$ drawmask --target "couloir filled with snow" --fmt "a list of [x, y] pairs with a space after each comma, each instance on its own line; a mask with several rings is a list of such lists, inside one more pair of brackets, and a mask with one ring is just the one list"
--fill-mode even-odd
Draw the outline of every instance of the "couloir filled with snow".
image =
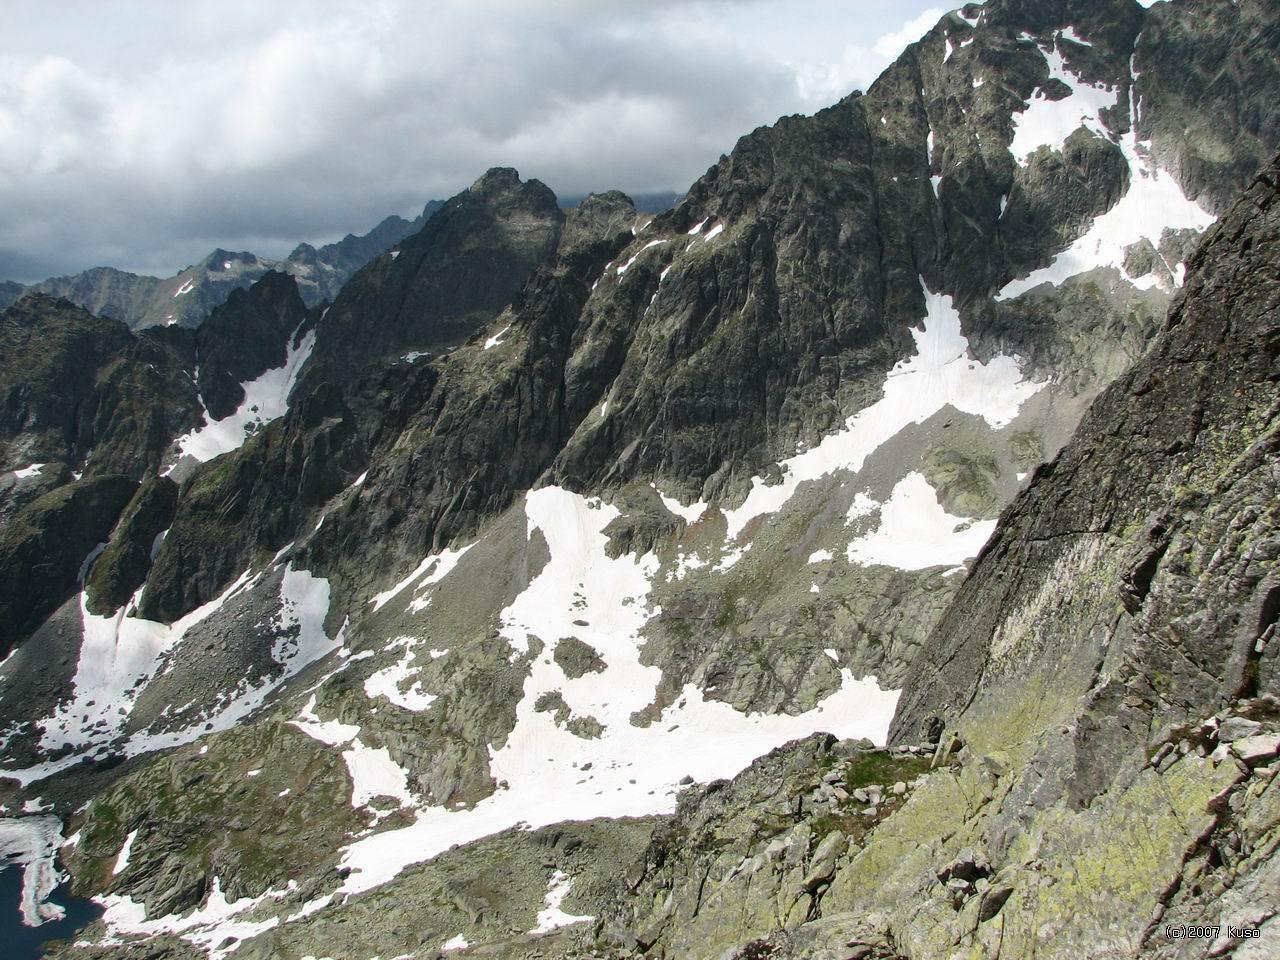
[[285, 414], [288, 409], [288, 398], [313, 348], [316, 334], [313, 328], [298, 340], [295, 333], [288, 341], [285, 363], [280, 367], [267, 370], [255, 379], [241, 384], [245, 396], [237, 410], [221, 420], [212, 420], [206, 408], [202, 425], [175, 440], [180, 460], [186, 456], [204, 462], [239, 448], [254, 431]]

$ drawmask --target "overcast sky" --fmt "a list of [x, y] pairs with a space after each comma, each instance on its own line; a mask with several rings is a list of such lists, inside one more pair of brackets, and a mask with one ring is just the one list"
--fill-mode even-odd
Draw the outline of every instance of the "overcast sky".
[[325, 243], [349, 231], [363, 232], [389, 213], [413, 216], [427, 200], [456, 194], [492, 165], [513, 166], [565, 196], [616, 187], [633, 193], [684, 189], [744, 133], [783, 114], [814, 111], [869, 83], [898, 52], [935, 22], [945, 8], [919, 0], [472, 0], [329, 2], [325, 0], [185, 0], [181, 3], [7, 0], [0, 64], [0, 278], [27, 282], [103, 264], [167, 276], [219, 246], [282, 257], [300, 240]]

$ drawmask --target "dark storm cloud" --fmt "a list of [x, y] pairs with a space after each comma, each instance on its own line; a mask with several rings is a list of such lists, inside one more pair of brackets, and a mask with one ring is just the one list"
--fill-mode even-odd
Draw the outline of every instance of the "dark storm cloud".
[[391, 211], [411, 215], [429, 198], [451, 196], [492, 165], [511, 165], [565, 195], [615, 187], [635, 192], [684, 188], [743, 133], [782, 114], [815, 109], [868, 80], [921, 25], [876, 44], [924, 5], [875, 2], [717, 0], [632, 3], [595, 0], [385, 3], [249, 3], [22, 5], [9, 13], [15, 27], [0, 65], [0, 278], [30, 280], [104, 263], [167, 274], [219, 245], [282, 256], [298, 239], [322, 240], [369, 226]]

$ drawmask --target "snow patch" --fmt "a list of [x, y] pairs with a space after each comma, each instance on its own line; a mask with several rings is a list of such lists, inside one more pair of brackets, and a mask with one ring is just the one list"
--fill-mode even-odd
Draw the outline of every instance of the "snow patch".
[[[204, 411], [204, 423], [191, 432], [175, 439], [180, 458], [189, 456], [204, 462], [239, 448], [254, 431], [287, 413], [289, 395], [312, 351], [316, 336], [314, 328], [295, 344], [296, 331], [289, 339], [285, 363], [281, 367], [268, 370], [255, 379], [241, 384], [245, 396], [237, 410], [222, 420], [211, 421], [206, 407]], [[168, 476], [176, 464], [163, 471]]]
[[510, 330], [512, 325], [509, 324], [496, 334], [486, 339], [482, 348], [487, 351], [501, 345], [502, 339]]
[[194, 282], [194, 278], [189, 278], [179, 287], [173, 295], [175, 299], [189, 293], [193, 288]]
[[725, 511], [728, 537], [734, 540], [754, 517], [776, 512], [790, 500], [802, 483], [818, 479], [839, 470], [858, 472], [868, 456], [910, 424], [920, 423], [947, 406], [983, 418], [996, 430], [1013, 420], [1024, 402], [1045, 385], [1024, 379], [1014, 358], [1000, 354], [985, 363], [970, 359], [959, 316], [949, 295], [931, 293], [924, 287], [926, 309], [923, 330], [910, 330], [918, 352], [895, 365], [886, 378], [881, 399], [846, 420], [844, 428], [824, 438], [818, 445], [781, 463], [782, 482], [768, 483], [761, 477], [752, 478], [752, 488], [742, 506]]
[[660, 498], [664, 506], [670, 513], [683, 519], [685, 523], [690, 525], [698, 521], [704, 514], [708, 506], [707, 501], [698, 501], [684, 507], [676, 498], [670, 497], [658, 491], [655, 484], [651, 484]]
[[[1141, 153], [1132, 124], [1131, 129], [1119, 138], [1118, 144], [1129, 167], [1130, 181], [1126, 193], [1109, 211], [1095, 218], [1088, 231], [1074, 242], [1048, 265], [1005, 285], [996, 296], [997, 301], [1016, 297], [1046, 282], [1055, 286], [1074, 276], [1096, 268], [1112, 267], [1123, 271], [1126, 247], [1145, 238], [1156, 247], [1164, 230], [1188, 228], [1203, 232], [1216, 218], [1186, 196], [1173, 177]], [[1089, 103], [1099, 109], [1116, 105], [1120, 94], [1082, 84], [1090, 90]], [[1069, 80], [1076, 81], [1055, 53], [1054, 68]], [[1156, 279], [1130, 278], [1138, 281], [1139, 286], [1152, 286]], [[1102, 127], [1095, 111], [1090, 129]], [[1174, 284], [1180, 286], [1182, 273], [1175, 270]], [[1130, 111], [1136, 122], [1136, 103], [1130, 103]], [[1011, 146], [1016, 157], [1019, 151]]]
[[384, 697], [393, 704], [409, 711], [418, 712], [425, 710], [438, 698], [434, 695], [423, 691], [420, 680], [415, 680], [408, 689], [402, 689], [404, 683], [417, 675], [419, 671], [413, 664], [415, 657], [415, 647], [418, 641], [411, 637], [403, 636], [392, 642], [391, 647], [400, 646], [406, 648], [403, 657], [395, 664], [371, 674], [364, 682], [365, 693], [369, 698]]
[[270, 890], [257, 897], [228, 901], [221, 888], [220, 878], [215, 876], [205, 904], [183, 916], [168, 915], [152, 920], [147, 920], [145, 904], [135, 903], [129, 896], [111, 895], [94, 898], [105, 910], [102, 919], [112, 940], [129, 935], [152, 937], [164, 934], [177, 936], [205, 951], [211, 960], [221, 960], [247, 940], [277, 926], [280, 922], [278, 916], [258, 921], [248, 919], [244, 916], [269, 899], [281, 900], [290, 890]]
[[[1042, 88], [1036, 90], [1031, 100], [1022, 111], [1013, 114], [1014, 137], [1008, 148], [1020, 166], [1026, 166], [1029, 155], [1044, 145], [1061, 152], [1066, 139], [1082, 126], [1097, 136], [1107, 138], [1108, 132], [1101, 118], [1101, 111], [1116, 105], [1117, 93], [1104, 84], [1093, 84], [1083, 81], [1068, 68], [1055, 43], [1060, 31], [1047, 50], [1040, 48], [1049, 68], [1050, 77], [1063, 83], [1073, 91], [1069, 96], [1057, 101], [1048, 100]], [[1022, 33], [1022, 39], [1034, 39]]]
[[833, 559], [832, 553], [829, 550], [823, 549], [812, 552], [808, 559], [808, 564], [827, 562]]
[[562, 927], [594, 920], [593, 916], [574, 916], [566, 913], [560, 908], [572, 887], [573, 880], [557, 868], [550, 879], [544, 901], [544, 908], [537, 914], [537, 925], [528, 933], [532, 935], [545, 934]]
[[[883, 743], [898, 692], [880, 690], [872, 676], [857, 681], [847, 669], [840, 670], [841, 688], [809, 711], [792, 716], [741, 713], [724, 703], [708, 699], [691, 683], [647, 726], [632, 724], [632, 715], [652, 708], [661, 677], [661, 669], [640, 663], [641, 630], [656, 612], [649, 604], [651, 582], [660, 565], [654, 553], [609, 557], [604, 530], [621, 512], [615, 507], [551, 485], [525, 494], [525, 510], [529, 536], [537, 529], [546, 541], [550, 559], [528, 586], [500, 615], [500, 632], [518, 656], [528, 652], [533, 636], [543, 643], [542, 655], [530, 659], [514, 726], [503, 743], [490, 746], [490, 772], [500, 789], [467, 809], [417, 806], [415, 823], [355, 840], [344, 852], [341, 864], [350, 869], [339, 894], [359, 893], [389, 881], [410, 864], [429, 859], [448, 848], [520, 825], [531, 829], [562, 821], [672, 812], [685, 774], [701, 782], [734, 775], [771, 748], [821, 729], [843, 738], [867, 736]], [[571, 635], [593, 646], [605, 664], [605, 670], [569, 680], [552, 656], [558, 640]], [[534, 707], [540, 696], [557, 690], [575, 716], [594, 718], [603, 728], [600, 737], [585, 740]]]
[[995, 529], [996, 520], [978, 522], [948, 514], [940, 504], [935, 490], [921, 473], [912, 472], [896, 485], [890, 498], [881, 508], [879, 527], [850, 543], [847, 549], [848, 561], [864, 566], [883, 565], [903, 570], [920, 570], [936, 566], [958, 564], [977, 554]]
[[15, 470], [13, 475], [18, 479], [28, 479], [39, 475], [46, 463], [32, 463], [26, 467]]
[[373, 604], [375, 613], [412, 584], [418, 584], [414, 592], [419, 593], [427, 587], [439, 582], [447, 576], [471, 547], [474, 543], [455, 550], [446, 549], [437, 554], [427, 555], [409, 575], [387, 590], [377, 594], [368, 601]]
[[667, 243], [666, 239], [658, 239], [649, 242], [635, 254], [624, 264], [616, 269], [619, 277], [625, 274], [643, 253], [653, 247]]
[[127, 835], [118, 855], [112, 871], [112, 876], [118, 876], [126, 870], [129, 864], [132, 846], [137, 836], [138, 831], [136, 828]]

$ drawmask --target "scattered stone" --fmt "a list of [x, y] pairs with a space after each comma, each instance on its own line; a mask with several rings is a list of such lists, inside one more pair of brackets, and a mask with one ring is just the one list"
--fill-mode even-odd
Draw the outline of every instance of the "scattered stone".
[[996, 916], [1012, 894], [1014, 889], [1010, 886], [1005, 885], [990, 888], [983, 895], [979, 904], [978, 915], [979, 922], [987, 922]]
[[939, 881], [946, 884], [953, 879], [958, 879], [968, 883], [972, 883], [983, 877], [991, 876], [991, 864], [985, 855], [968, 847], [961, 850], [953, 861], [937, 874]]
[[1263, 765], [1280, 754], [1280, 734], [1266, 734], [1247, 737], [1236, 741], [1231, 744], [1232, 751], [1249, 767], [1255, 767]]
[[1232, 716], [1223, 721], [1218, 729], [1218, 739], [1222, 742], [1232, 743], [1255, 735], [1261, 730], [1262, 726], [1259, 722], [1236, 716]]
[[847, 838], [841, 830], [834, 830], [825, 836], [814, 854], [812, 864], [801, 884], [804, 892], [812, 894], [820, 887], [828, 883], [835, 872], [837, 860], [844, 852], [847, 846]]

